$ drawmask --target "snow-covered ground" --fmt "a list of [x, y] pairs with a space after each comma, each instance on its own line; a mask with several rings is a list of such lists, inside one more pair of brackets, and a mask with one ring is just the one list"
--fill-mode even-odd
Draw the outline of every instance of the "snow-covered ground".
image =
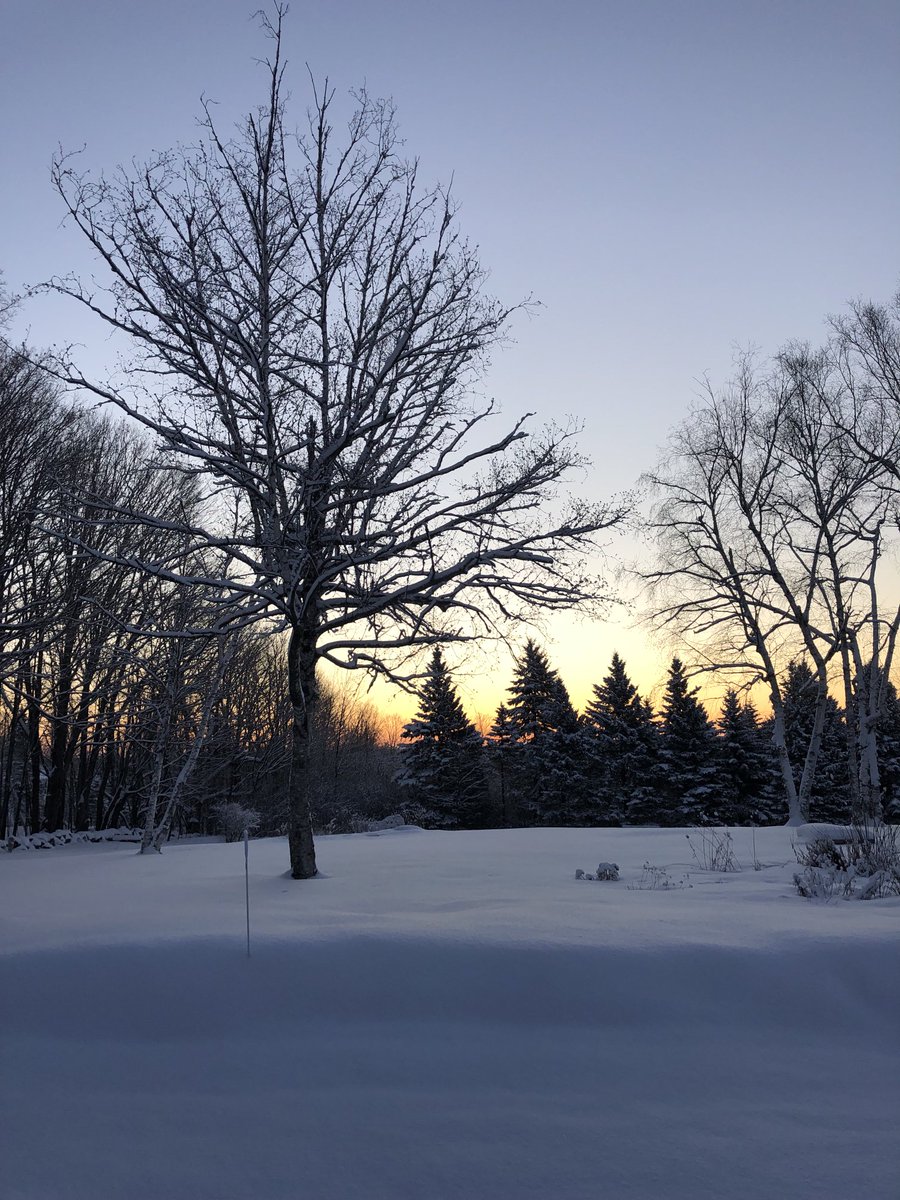
[[[2, 1014], [0, 1195], [5, 1200], [510, 1200], [588, 1197], [606, 1200], [846, 1200], [898, 1200], [900, 1186], [900, 900], [816, 903], [795, 896], [789, 831], [757, 831], [755, 871], [749, 829], [733, 833], [742, 872], [718, 876], [696, 870], [683, 830], [533, 830], [444, 833], [405, 830], [318, 839], [321, 878], [298, 884], [283, 876], [288, 853], [283, 839], [250, 844], [253, 957], [245, 957], [243, 846], [183, 843], [142, 858], [131, 844], [73, 845], [0, 857]], [[690, 887], [635, 891], [646, 861]], [[621, 865], [620, 882], [575, 881], [575, 868], [591, 871], [601, 859]]]

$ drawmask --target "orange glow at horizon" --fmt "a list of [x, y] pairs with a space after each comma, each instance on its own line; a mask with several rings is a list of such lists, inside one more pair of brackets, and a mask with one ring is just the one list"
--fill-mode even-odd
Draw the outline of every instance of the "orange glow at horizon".
[[[641, 694], [658, 711], [672, 657], [678, 653], [690, 668], [689, 655], [675, 642], [662, 638], [630, 617], [592, 621], [575, 613], [556, 616], [539, 629], [523, 625], [521, 636], [511, 650], [497, 644], [488, 649], [447, 647], [445, 656], [467, 714], [481, 731], [491, 727], [498, 707], [507, 700], [514, 667], [514, 657], [530, 636], [545, 650], [551, 666], [561, 677], [577, 710], [581, 713], [590, 700], [593, 687], [607, 674], [614, 652], [623, 659], [629, 676]], [[399, 729], [414, 716], [417, 705], [416, 697], [380, 680], [362, 695], [376, 706], [386, 726], [387, 741], [399, 736]], [[694, 681], [712, 719], [717, 718], [726, 684], [711, 675]], [[766, 709], [764, 689], [755, 689], [752, 697], [760, 714]]]

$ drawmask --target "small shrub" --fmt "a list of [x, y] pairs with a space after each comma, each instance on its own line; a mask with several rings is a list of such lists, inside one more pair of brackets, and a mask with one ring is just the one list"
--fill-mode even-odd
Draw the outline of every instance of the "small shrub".
[[700, 870], [720, 873], [739, 872], [741, 867], [734, 853], [732, 835], [726, 828], [721, 830], [698, 828], [685, 835], [690, 847], [692, 855]]
[[619, 869], [618, 864], [606, 862], [600, 862], [594, 874], [587, 874], [581, 869], [577, 869], [575, 873], [576, 880], [601, 881], [617, 881], [619, 877]]
[[404, 820], [405, 824], [417, 826], [424, 828], [434, 828], [437, 822], [436, 814], [416, 801], [409, 801], [401, 804], [399, 811]]
[[366, 832], [370, 825], [370, 818], [353, 808], [343, 807], [332, 812], [326, 822], [320, 819], [316, 823], [315, 830], [316, 834], [341, 834]]
[[794, 873], [794, 884], [799, 895], [804, 898], [823, 900], [827, 902], [837, 897], [846, 895], [846, 881], [843, 873], [831, 868], [806, 865], [802, 871]]
[[370, 822], [370, 831], [381, 831], [405, 827], [406, 822], [402, 814], [398, 813], [393, 813], [377, 821]]
[[751, 827], [752, 846], [751, 853], [751, 859], [752, 869], [758, 872], [773, 867], [782, 867], [788, 864], [785, 862], [767, 862], [760, 859], [757, 851], [756, 838], [756, 825]]
[[844, 838], [823, 836], [794, 847], [796, 860], [802, 869], [794, 874], [794, 883], [798, 893], [805, 898], [830, 900], [835, 897], [850, 899], [869, 899], [900, 895], [900, 848], [897, 828], [886, 825], [861, 823], [848, 826]]
[[805, 844], [795, 845], [794, 850], [798, 864], [804, 867], [843, 871], [846, 867], [846, 862], [834, 841], [826, 837], [819, 837]]
[[[353, 808], [342, 808], [334, 813], [326, 824], [320, 826], [318, 832], [329, 834], [364, 833], [376, 832], [399, 828], [412, 824], [420, 824], [420, 822], [410, 820], [406, 809], [377, 818]], [[415, 811], [412, 815], [421, 815]]]
[[689, 880], [689, 875], [685, 874], [678, 879], [674, 879], [665, 868], [655, 866], [645, 861], [640, 879], [626, 886], [631, 890], [676, 890], [692, 886]]
[[232, 842], [240, 840], [246, 828], [252, 835], [260, 826], [260, 814], [255, 810], [246, 807], [236, 802], [231, 802], [218, 805], [212, 811], [225, 837], [226, 842]]

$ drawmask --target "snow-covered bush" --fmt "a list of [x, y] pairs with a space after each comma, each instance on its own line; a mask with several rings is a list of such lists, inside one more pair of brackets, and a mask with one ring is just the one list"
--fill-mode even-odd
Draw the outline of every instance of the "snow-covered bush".
[[398, 813], [394, 813], [378, 821], [370, 822], [370, 831], [378, 831], [399, 828], [405, 826], [406, 822], [402, 814]]
[[380, 819], [373, 819], [358, 813], [349, 815], [344, 823], [345, 827], [339, 830], [331, 830], [335, 832], [365, 833], [376, 832], [404, 827], [407, 823], [402, 814], [395, 813]]
[[260, 824], [260, 814], [255, 810], [245, 807], [235, 801], [218, 805], [212, 811], [225, 837], [226, 842], [238, 841], [242, 836], [245, 828], [252, 834], [258, 829]]
[[618, 864], [607, 862], [600, 862], [597, 867], [595, 873], [591, 874], [586, 873], [581, 869], [577, 869], [575, 873], [576, 880], [603, 881], [616, 881], [619, 877], [619, 869]]
[[415, 801], [404, 801], [399, 808], [399, 813], [403, 818], [406, 825], [413, 825], [425, 828], [431, 828], [435, 826], [435, 814], [429, 809]]
[[690, 847], [692, 855], [700, 870], [723, 873], [740, 871], [741, 867], [734, 853], [732, 835], [727, 829], [698, 828], [685, 835]]
[[808, 837], [794, 844], [795, 855], [801, 870], [794, 874], [794, 885], [803, 898], [830, 899], [837, 897], [849, 899], [868, 899], [900, 895], [900, 848], [897, 828], [879, 823], [863, 823], [842, 827], [810, 828]]
[[317, 825], [317, 832], [327, 834], [364, 833], [409, 825], [416, 825], [424, 828], [432, 827], [436, 824], [433, 813], [416, 803], [405, 803], [400, 805], [398, 811], [385, 812], [383, 806], [376, 807], [374, 811], [370, 811], [363, 805], [356, 807], [342, 807], [332, 813], [327, 823]]
[[804, 898], [828, 901], [838, 896], [846, 896], [846, 880], [843, 872], [833, 867], [820, 867], [808, 865], [794, 875], [794, 884], [799, 895]]

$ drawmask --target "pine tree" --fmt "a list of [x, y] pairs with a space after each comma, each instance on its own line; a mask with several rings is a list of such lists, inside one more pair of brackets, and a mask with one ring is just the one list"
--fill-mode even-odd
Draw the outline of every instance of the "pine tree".
[[667, 825], [694, 825], [714, 820], [719, 791], [717, 752], [718, 746], [714, 728], [697, 696], [697, 689], [690, 688], [683, 664], [676, 655], [670, 667], [662, 709], [658, 779], [660, 798], [660, 823]]
[[719, 757], [720, 798], [715, 814], [715, 820], [727, 825], [756, 824], [763, 823], [768, 815], [767, 792], [771, 776], [772, 753], [768, 748], [753, 705], [749, 703], [742, 704], [733, 688], [726, 693], [717, 726], [719, 731]]
[[590, 799], [585, 736], [565, 686], [557, 673], [550, 668], [546, 654], [530, 639], [515, 667], [506, 718], [519, 746], [513, 775], [517, 808], [521, 819], [528, 823], [559, 824], [592, 824], [593, 808]]
[[444, 828], [475, 828], [483, 826], [487, 818], [487, 799], [481, 739], [465, 713], [440, 649], [435, 647], [425, 681], [419, 692], [419, 704], [416, 717], [404, 727], [402, 736], [409, 744], [402, 752], [404, 761], [397, 780], [418, 803], [434, 814], [434, 824]]
[[623, 660], [614, 652], [608, 674], [593, 689], [592, 698], [585, 712], [584, 724], [589, 737], [593, 781], [600, 808], [600, 824], [620, 825], [624, 820], [651, 819], [656, 806], [655, 792], [647, 785], [653, 771], [656, 745], [656, 731], [651, 708], [642, 698], [626, 672]]

